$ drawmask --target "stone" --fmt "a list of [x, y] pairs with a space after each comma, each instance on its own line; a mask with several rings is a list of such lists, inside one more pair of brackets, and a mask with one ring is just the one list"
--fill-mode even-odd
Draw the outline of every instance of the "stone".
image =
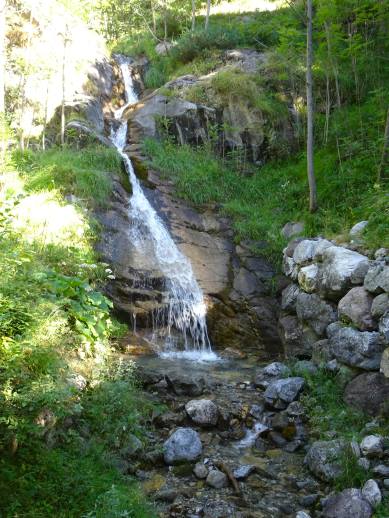
[[312, 264], [301, 268], [298, 274], [298, 281], [300, 286], [305, 292], [310, 293], [314, 292], [317, 286], [318, 277], [319, 271], [317, 264]]
[[267, 376], [278, 377], [284, 376], [290, 374], [290, 369], [284, 363], [278, 362], [273, 362], [264, 367], [262, 373]]
[[354, 225], [349, 232], [350, 238], [355, 239], [356, 239], [360, 238], [368, 224], [368, 221], [361, 221]]
[[253, 465], [247, 464], [249, 465], [242, 465], [235, 469], [234, 469], [233, 473], [234, 477], [238, 480], [243, 480], [247, 478], [248, 476], [256, 471], [256, 467]]
[[166, 376], [166, 380], [168, 385], [173, 391], [177, 395], [199, 396], [203, 393], [205, 386], [205, 382], [203, 378], [196, 376], [188, 374], [179, 373], [179, 374], [172, 375], [170, 374]]
[[377, 483], [374, 479], [369, 479], [362, 488], [362, 494], [364, 498], [368, 501], [373, 508], [376, 508], [382, 501], [382, 495], [379, 487]]
[[199, 400], [191, 400], [185, 405], [185, 409], [192, 421], [201, 426], [216, 426], [218, 419], [218, 408], [213, 401], [205, 399], [201, 399]]
[[297, 361], [294, 365], [294, 370], [297, 374], [302, 375], [306, 373], [313, 375], [317, 373], [318, 369], [316, 365], [311, 361], [307, 360], [299, 360], [301, 361]]
[[332, 360], [333, 358], [330, 348], [330, 343], [328, 339], [323, 339], [315, 342], [312, 347], [312, 361], [317, 365], [321, 365], [322, 363], [326, 363]]
[[380, 371], [388, 380], [389, 376], [389, 347], [385, 349], [382, 355], [380, 366]]
[[335, 309], [329, 304], [320, 298], [318, 295], [314, 294], [301, 293], [297, 296], [296, 305], [296, 312], [299, 319], [300, 320], [307, 323], [319, 337], [323, 336], [328, 325], [336, 321], [337, 317]]
[[298, 401], [293, 401], [293, 402], [289, 404], [286, 410], [287, 414], [290, 416], [294, 418], [296, 417], [300, 417], [305, 415], [305, 409], [303, 405]]
[[329, 332], [330, 349], [333, 357], [342, 363], [352, 367], [357, 367], [366, 370], [379, 370], [382, 353], [384, 349], [384, 345], [378, 332], [362, 332], [350, 327], [336, 328], [335, 332]]
[[293, 254], [293, 259], [296, 264], [300, 266], [308, 263], [312, 261], [316, 252], [316, 249], [320, 241], [311, 239], [306, 239], [297, 244]]
[[376, 326], [371, 311], [373, 300], [372, 295], [363, 287], [354, 287], [339, 301], [338, 310], [339, 319], [353, 323], [359, 330], [364, 331], [373, 330]]
[[169, 438], [164, 444], [164, 459], [166, 464], [170, 465], [186, 461], [193, 461], [200, 457], [202, 453], [202, 445], [199, 434], [194, 430], [190, 428], [178, 428]]
[[369, 458], [382, 457], [384, 444], [383, 437], [379, 435], [369, 435], [364, 437], [360, 445], [361, 451], [363, 455]]
[[380, 318], [378, 327], [379, 331], [383, 336], [385, 340], [386, 343], [389, 344], [389, 311], [388, 311]]
[[300, 498], [299, 500], [300, 504], [304, 507], [310, 507], [314, 505], [315, 505], [319, 498], [319, 494], [316, 493], [316, 494], [307, 495]]
[[203, 463], [199, 462], [200, 463], [196, 463], [194, 468], [193, 471], [197, 479], [205, 479], [208, 475], [208, 469]]
[[162, 489], [156, 492], [155, 495], [155, 499], [159, 501], [171, 503], [177, 498], [178, 494], [179, 493], [175, 490], [170, 488], [166, 489]]
[[302, 291], [297, 284], [291, 283], [282, 291], [281, 305], [281, 309], [289, 313], [295, 313], [296, 309], [296, 302], [298, 294]]
[[170, 42], [166, 41], [161, 41], [155, 46], [155, 50], [157, 54], [163, 56], [168, 54], [170, 50], [174, 47], [174, 44]]
[[298, 398], [299, 394], [303, 388], [305, 383], [304, 379], [300, 377], [289, 377], [271, 382], [265, 391], [264, 396], [266, 403], [278, 409], [284, 409], [293, 401]]
[[296, 237], [289, 242], [286, 248], [283, 249], [283, 255], [288, 257], [293, 258], [293, 255], [295, 250], [299, 243], [300, 243], [306, 239], [303, 237]]
[[295, 236], [300, 235], [304, 232], [304, 223], [302, 222], [289, 222], [284, 225], [284, 226], [281, 231], [282, 236], [287, 239], [290, 239]]
[[282, 264], [282, 270], [285, 275], [293, 280], [297, 280], [298, 276], [298, 266], [295, 262], [293, 258], [289, 256], [284, 254]]
[[262, 417], [264, 410], [264, 405], [262, 404], [254, 404], [256, 405], [252, 405], [249, 411], [249, 414], [253, 417], [258, 420], [259, 419]]
[[381, 261], [385, 261], [389, 256], [389, 250], [386, 248], [381, 248], [377, 250], [376, 251], [374, 255], [375, 259]]
[[380, 415], [385, 409], [385, 405], [389, 400], [389, 379], [387, 379], [383, 373], [373, 372], [367, 372], [357, 376], [347, 384], [344, 394], [344, 401], [348, 404], [369, 415], [374, 416]]
[[389, 294], [387, 293], [382, 293], [378, 295], [373, 299], [373, 300], [371, 308], [371, 313], [374, 318], [378, 320], [381, 316], [383, 316], [388, 310], [389, 312]]
[[129, 434], [126, 439], [125, 450], [126, 455], [130, 457], [133, 457], [139, 455], [139, 454], [143, 449], [143, 443], [133, 434]]
[[358, 467], [359, 466], [365, 470], [368, 471], [370, 468], [370, 461], [366, 457], [362, 457], [357, 460]]
[[85, 377], [79, 374], [73, 374], [67, 378], [66, 379], [67, 384], [76, 390], [80, 392], [84, 390], [85, 389], [87, 385], [87, 381]]
[[381, 262], [373, 265], [368, 271], [365, 278], [364, 283], [364, 287], [370, 292], [374, 294], [378, 294], [382, 292], [389, 292], [389, 266]]
[[322, 264], [320, 268], [320, 280], [318, 284], [318, 288], [321, 293], [331, 299], [338, 300], [347, 293], [348, 290], [354, 285], [362, 284], [369, 267], [369, 261], [367, 257], [358, 253], [339, 246], [330, 246], [323, 251], [322, 256]]
[[362, 493], [359, 489], [351, 488], [350, 489], [346, 489], [340, 493], [327, 499], [326, 500], [322, 514], [323, 518], [371, 518], [373, 511], [369, 502], [363, 497]]
[[385, 489], [389, 489], [389, 479], [385, 479], [383, 480], [383, 484], [385, 488]]
[[228, 481], [227, 477], [224, 473], [219, 470], [215, 469], [212, 469], [209, 473], [206, 479], [206, 483], [210, 486], [216, 489], [220, 489], [228, 486]]
[[307, 513], [304, 511], [298, 511], [296, 514], [296, 518], [311, 518], [311, 516]]
[[311, 472], [323, 481], [329, 482], [335, 479], [340, 475], [342, 471], [341, 456], [344, 450], [344, 445], [341, 441], [335, 440], [330, 441], [317, 441], [313, 443], [307, 453], [305, 460], [306, 463]]
[[372, 469], [373, 474], [374, 474], [380, 477], [389, 477], [389, 465], [379, 464]]
[[288, 358], [303, 356], [307, 354], [305, 347], [305, 345], [302, 340], [303, 336], [303, 329], [297, 317], [288, 314], [287, 316], [280, 318], [278, 323], [279, 333], [283, 346], [285, 356]]

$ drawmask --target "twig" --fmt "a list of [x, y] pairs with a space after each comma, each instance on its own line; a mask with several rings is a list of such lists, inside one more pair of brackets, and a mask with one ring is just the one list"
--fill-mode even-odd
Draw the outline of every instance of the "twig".
[[236, 494], [242, 497], [242, 493], [238, 483], [236, 479], [231, 471], [225, 463], [221, 461], [217, 461], [215, 464], [220, 470], [224, 472], [230, 481], [233, 487]]

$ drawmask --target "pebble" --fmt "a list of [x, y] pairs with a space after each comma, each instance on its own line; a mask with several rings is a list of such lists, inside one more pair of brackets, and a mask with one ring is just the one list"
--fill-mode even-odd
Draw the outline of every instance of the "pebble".
[[208, 473], [208, 469], [203, 463], [199, 462], [200, 463], [196, 463], [194, 468], [193, 471], [195, 475], [198, 479], [204, 479], [207, 477]]

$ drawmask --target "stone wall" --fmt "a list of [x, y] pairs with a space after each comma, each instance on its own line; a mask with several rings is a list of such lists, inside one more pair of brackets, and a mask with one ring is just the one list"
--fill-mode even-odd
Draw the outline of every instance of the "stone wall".
[[281, 314], [279, 321], [279, 330], [286, 357], [309, 358], [331, 370], [347, 367], [351, 380], [345, 391], [345, 399], [370, 413], [381, 410], [389, 396], [389, 257], [386, 248], [375, 251], [374, 260], [346, 246], [338, 246], [332, 242], [321, 238], [308, 239], [298, 238], [291, 241], [283, 253], [283, 271], [292, 282], [282, 291]]

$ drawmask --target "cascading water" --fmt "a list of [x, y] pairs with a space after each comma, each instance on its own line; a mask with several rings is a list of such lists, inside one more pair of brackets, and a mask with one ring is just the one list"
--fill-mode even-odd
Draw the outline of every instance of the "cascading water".
[[[111, 130], [111, 140], [124, 160], [132, 187], [132, 196], [130, 201], [131, 239], [137, 249], [148, 248], [148, 255], [152, 254], [157, 267], [164, 276], [168, 298], [164, 309], [155, 315], [155, 325], [158, 329], [158, 333], [163, 335], [163, 350], [159, 353], [163, 356], [181, 357], [191, 359], [213, 360], [217, 358], [211, 347], [207, 332], [206, 321], [206, 309], [203, 294], [194, 276], [190, 262], [179, 250], [162, 221], [148, 201], [136, 176], [130, 159], [124, 151], [127, 134], [127, 121], [122, 119], [123, 114], [126, 108], [138, 100], [134, 90], [132, 77], [128, 61], [119, 56], [117, 60], [121, 70], [125, 87], [126, 104], [115, 112], [115, 118], [118, 122], [118, 127]], [[183, 351], [172, 334], [172, 329], [176, 329], [182, 334]]]

